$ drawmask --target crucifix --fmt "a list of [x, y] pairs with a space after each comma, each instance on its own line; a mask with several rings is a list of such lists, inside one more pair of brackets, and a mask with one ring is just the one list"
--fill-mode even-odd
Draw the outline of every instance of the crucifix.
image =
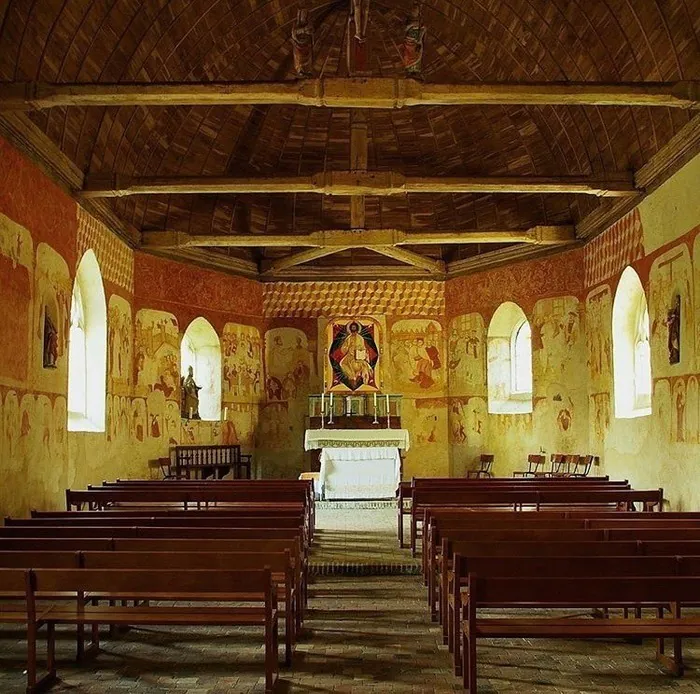
[[359, 74], [366, 74], [368, 69], [368, 56], [367, 35], [370, 0], [350, 0], [350, 7], [347, 36], [347, 53], [348, 73], [352, 76]]

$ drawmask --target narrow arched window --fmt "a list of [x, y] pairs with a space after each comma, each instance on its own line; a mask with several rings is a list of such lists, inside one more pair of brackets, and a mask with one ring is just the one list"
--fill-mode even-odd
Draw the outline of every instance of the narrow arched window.
[[107, 335], [107, 316], [104, 289], [98, 263], [93, 251], [89, 250], [84, 255], [78, 267], [72, 295], [69, 338], [68, 379], [68, 431], [91, 431], [100, 432], [105, 430], [106, 370]]
[[532, 394], [532, 359], [531, 330], [529, 322], [525, 320], [515, 327], [511, 347], [512, 383], [512, 392], [515, 394]]
[[532, 412], [533, 377], [532, 372], [532, 337], [530, 324], [521, 308], [516, 303], [504, 302], [495, 312], [489, 325], [487, 340], [488, 398], [488, 412], [498, 414], [518, 414]]
[[[181, 344], [181, 373], [183, 378], [182, 409], [182, 417], [214, 421], [221, 419], [222, 387], [222, 365], [220, 340], [212, 325], [202, 317], [198, 317], [189, 325], [183, 336]], [[192, 370], [192, 377], [196, 386], [196, 392], [187, 382], [190, 369]]]
[[615, 417], [620, 418], [633, 418], [651, 414], [652, 381], [650, 339], [650, 321], [645, 293], [639, 277], [632, 267], [627, 267], [622, 274], [614, 300], [612, 333], [613, 339], [613, 373], [615, 408]]

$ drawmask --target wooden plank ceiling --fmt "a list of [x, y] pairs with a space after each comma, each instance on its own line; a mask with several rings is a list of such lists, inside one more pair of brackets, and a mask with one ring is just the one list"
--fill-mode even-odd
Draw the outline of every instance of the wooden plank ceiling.
[[[72, 193], [146, 250], [244, 272], [261, 278], [442, 277], [459, 267], [477, 268], [498, 253], [512, 261], [521, 253], [549, 252], [600, 232], [700, 148], [700, 0], [650, 0], [643, 2], [600, 0], [512, 0], [507, 3], [442, 0], [287, 0], [273, 3], [254, 0], [148, 0], [144, 2], [83, 0], [8, 0], [0, 4], [0, 132], [14, 133], [19, 144], [57, 163], [56, 147], [69, 167]], [[293, 32], [304, 42], [298, 11], [306, 9], [314, 49], [294, 55]], [[420, 66], [414, 66], [410, 30], [425, 36]]]

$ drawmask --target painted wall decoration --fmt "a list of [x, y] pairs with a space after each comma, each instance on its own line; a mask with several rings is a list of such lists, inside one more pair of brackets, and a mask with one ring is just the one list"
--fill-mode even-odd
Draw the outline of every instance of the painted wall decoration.
[[144, 397], [154, 390], [161, 390], [167, 400], [179, 400], [180, 367], [179, 369], [180, 341], [177, 319], [169, 313], [142, 308], [135, 316], [134, 343], [135, 394]]
[[455, 396], [472, 395], [485, 395], [486, 387], [486, 352], [485, 348], [486, 332], [483, 316], [477, 312], [454, 317], [450, 323], [448, 342], [448, 358], [447, 362], [450, 394]]
[[109, 297], [108, 310], [108, 391], [114, 394], [127, 394], [131, 387], [133, 371], [132, 357], [133, 335], [132, 313], [130, 303], [116, 294]]
[[307, 336], [303, 331], [293, 328], [275, 328], [268, 331], [265, 336], [266, 364], [267, 379], [266, 384], [266, 400], [270, 402], [295, 400], [301, 398], [305, 398], [308, 393], [312, 359]]
[[380, 354], [378, 343], [379, 335], [378, 325], [371, 319], [354, 319], [331, 322], [328, 327], [328, 350], [329, 376], [327, 382], [331, 391], [375, 391], [379, 388], [378, 365]]
[[394, 390], [400, 393], [417, 394], [432, 394], [441, 392], [445, 387], [445, 355], [442, 326], [435, 320], [410, 319], [397, 321], [391, 328], [391, 376]]
[[0, 214], [0, 283], [2, 295], [3, 319], [0, 323], [0, 379], [8, 383], [19, 384], [28, 377], [31, 339], [31, 326], [30, 311], [34, 270], [34, 248], [32, 238], [28, 231], [4, 215]]
[[263, 285], [263, 315], [267, 318], [316, 318], [343, 315], [381, 315], [430, 317], [443, 315], [445, 311], [445, 283], [437, 281], [379, 281], [332, 282], [276, 282]]
[[259, 330], [255, 327], [231, 323], [227, 323], [224, 328], [221, 340], [223, 375], [223, 387], [222, 398], [225, 403], [261, 402], [264, 394], [262, 354], [262, 340]]

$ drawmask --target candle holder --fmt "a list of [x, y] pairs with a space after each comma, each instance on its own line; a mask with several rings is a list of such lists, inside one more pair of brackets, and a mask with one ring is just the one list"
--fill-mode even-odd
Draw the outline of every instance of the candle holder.
[[333, 424], [333, 400], [332, 395], [329, 400], [329, 415], [328, 424], [331, 425]]

